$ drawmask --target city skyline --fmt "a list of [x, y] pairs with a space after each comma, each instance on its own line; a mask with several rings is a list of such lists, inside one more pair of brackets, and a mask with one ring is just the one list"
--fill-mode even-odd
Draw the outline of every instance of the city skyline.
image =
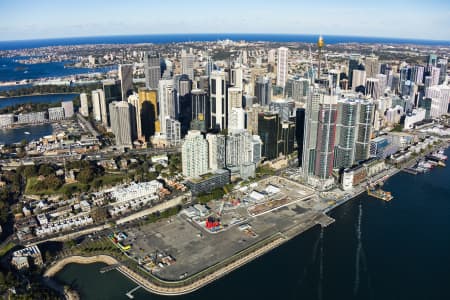
[[[441, 29], [450, 27], [450, 3], [438, 0], [412, 4], [406, 1], [387, 2], [383, 0], [376, 3], [361, 3], [349, 0], [336, 4], [331, 1], [312, 2], [286, 0], [273, 4], [258, 3], [254, 1], [238, 2], [234, 0], [222, 6], [204, 1], [170, 3], [151, 3], [144, 1], [133, 1], [135, 9], [130, 9], [130, 4], [117, 1], [103, 1], [89, 2], [84, 0], [78, 1], [76, 6], [46, 0], [42, 1], [9, 1], [0, 4], [0, 41], [95, 36], [154, 34], [199, 33], [225, 33], [314, 34], [421, 39], [440, 40], [450, 40], [450, 32]], [[433, 22], [421, 22], [417, 27], [417, 21], [423, 19], [424, 11], [433, 18]], [[152, 12], [161, 17], [150, 18]]]

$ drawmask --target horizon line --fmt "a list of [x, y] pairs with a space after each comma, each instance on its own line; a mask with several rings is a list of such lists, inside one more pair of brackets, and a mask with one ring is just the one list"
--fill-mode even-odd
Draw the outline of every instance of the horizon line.
[[[354, 35], [331, 34], [305, 33], [266, 33], [232, 32], [228, 32], [206, 33], [196, 32], [198, 33], [154, 33], [132, 34], [120, 34], [98, 35], [76, 36], [58, 37], [38, 38], [26, 39], [4, 40], [0, 40], [0, 43], [26, 42], [29, 41], [38, 41], [70, 39], [91, 38], [119, 37], [127, 37], [150, 36], [170, 36], [205, 35], [258, 35], [295, 36], [317, 36], [321, 35], [325, 37], [338, 37], [361, 38], [383, 39], [392, 40], [417, 41], [434, 42], [439, 42], [450, 43], [450, 40], [440, 39], [413, 38], [395, 37], [372, 36]], [[195, 43], [195, 40], [191, 41]]]

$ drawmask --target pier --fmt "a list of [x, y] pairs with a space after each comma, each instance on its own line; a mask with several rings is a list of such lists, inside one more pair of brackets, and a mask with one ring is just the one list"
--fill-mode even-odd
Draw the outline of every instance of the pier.
[[139, 285], [137, 286], [131, 290], [126, 293], [126, 296], [130, 299], [134, 299], [134, 296], [131, 294], [133, 293], [140, 288], [142, 287]]
[[120, 264], [112, 264], [114, 265], [109, 265], [104, 267], [100, 269], [100, 273], [102, 274], [116, 269], [122, 265]]

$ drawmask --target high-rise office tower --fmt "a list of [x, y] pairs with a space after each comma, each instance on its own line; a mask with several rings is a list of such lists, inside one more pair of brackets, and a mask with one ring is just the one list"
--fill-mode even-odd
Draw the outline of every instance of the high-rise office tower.
[[425, 68], [422, 66], [416, 65], [411, 68], [411, 76], [410, 80], [411, 80], [417, 84], [419, 84], [423, 83]]
[[377, 80], [378, 78], [379, 84], [380, 95], [383, 95], [388, 86], [387, 79], [387, 75], [383, 74], [377, 74], [376, 77]]
[[194, 65], [195, 57], [192, 53], [188, 52], [190, 53], [186, 52], [183, 48], [181, 56], [181, 60], [182, 74], [184, 74], [188, 75], [189, 79], [194, 79]]
[[366, 80], [366, 74], [365, 70], [354, 69], [353, 71], [352, 80], [352, 87], [354, 91], [355, 91], [365, 86]]
[[221, 129], [227, 129], [227, 109], [228, 107], [226, 93], [226, 84], [225, 73], [220, 71], [215, 71], [211, 73], [209, 87], [210, 85], [211, 121], [211, 127], [215, 127], [217, 126]]
[[375, 100], [379, 98], [381, 93], [380, 90], [379, 79], [375, 78], [367, 78], [366, 81], [365, 89], [366, 95], [370, 96]]
[[436, 66], [437, 66], [437, 63], [438, 59], [436, 54], [429, 54], [427, 60], [427, 67]]
[[354, 162], [354, 156], [356, 132], [356, 124], [358, 113], [358, 105], [356, 101], [351, 101], [346, 99], [338, 101], [338, 114], [336, 130], [336, 146], [334, 164], [334, 168], [344, 168], [351, 167]]
[[128, 100], [130, 111], [130, 118], [131, 134], [132, 132], [131, 137], [133, 141], [137, 139], [142, 137], [141, 113], [140, 99], [137, 93], [134, 93], [128, 96]]
[[174, 84], [174, 79], [168, 79], [166, 80], [160, 80], [159, 83], [159, 114], [161, 134], [165, 134], [166, 126], [166, 117], [169, 117], [175, 119], [176, 114], [175, 99], [176, 96]]
[[146, 141], [150, 141], [150, 137], [156, 134], [156, 132], [160, 132], [160, 122], [158, 114], [158, 105], [157, 101], [158, 97], [158, 93], [156, 89], [139, 88], [139, 108], [140, 116], [141, 132], [138, 131], [138, 138]]
[[281, 133], [281, 123], [278, 114], [275, 112], [266, 112], [264, 113], [259, 113], [258, 118], [258, 134], [261, 139], [263, 144], [262, 151], [262, 155], [267, 159], [271, 160], [277, 158], [279, 153], [279, 145]]
[[291, 154], [294, 150], [295, 143], [296, 123], [291, 121], [281, 121], [280, 141], [279, 142], [278, 149], [278, 153], [280, 153], [285, 156]]
[[440, 74], [440, 69], [439, 67], [435, 67], [431, 66], [429, 70], [431, 78], [431, 84], [432, 86], [437, 85], [439, 84]]
[[211, 57], [209, 56], [206, 57], [205, 70], [205, 74], [206, 76], [210, 76], [211, 73], [214, 69], [214, 63]]
[[304, 138], [305, 115], [305, 109], [303, 108], [297, 108], [296, 111], [296, 132], [295, 137], [296, 135], [297, 148], [298, 148], [297, 152], [298, 156], [297, 155], [298, 163], [298, 167], [302, 167], [303, 148]]
[[281, 86], [284, 90], [287, 79], [288, 71], [288, 52], [289, 52], [288, 48], [283, 47], [279, 47], [278, 50], [277, 71], [277, 86]]
[[228, 100], [229, 110], [231, 110], [231, 108], [242, 108], [242, 90], [239, 88], [235, 87], [232, 87], [228, 88]]
[[446, 58], [439, 58], [438, 62], [437, 63], [437, 67], [439, 67], [440, 71], [439, 79], [438, 84], [443, 84], [445, 81], [447, 74], [448, 63], [448, 59]]
[[233, 107], [230, 111], [228, 116], [229, 118], [228, 125], [229, 130], [241, 130], [245, 129], [245, 110], [241, 108]]
[[71, 101], [65, 101], [61, 102], [61, 107], [63, 108], [64, 112], [64, 117], [67, 118], [71, 118], [74, 114], [74, 109], [73, 102]]
[[375, 107], [372, 101], [361, 101], [358, 106], [358, 114], [356, 126], [357, 126], [357, 130], [355, 146], [355, 154], [354, 159], [356, 162], [365, 160], [369, 158], [370, 152], [370, 143], [372, 132], [372, 123], [373, 125]]
[[426, 98], [430, 98], [432, 99], [431, 103], [430, 114], [432, 118], [437, 118], [447, 113], [450, 100], [450, 87], [446, 86], [432, 86], [426, 89]]
[[193, 89], [191, 92], [191, 128], [199, 130], [204, 131], [210, 127], [210, 102], [208, 97], [206, 91], [199, 89]]
[[88, 117], [89, 115], [88, 103], [87, 94], [85, 93], [81, 93], [80, 96], [80, 114], [85, 117]]
[[307, 181], [312, 175], [321, 180], [330, 179], [333, 166], [334, 156], [335, 140], [337, 113], [337, 95], [328, 95], [322, 90], [315, 89], [308, 98], [305, 121], [304, 134], [304, 142], [302, 162], [302, 168], [304, 176]]
[[230, 84], [232, 87], [239, 88], [241, 91], [243, 87], [243, 69], [239, 66], [235, 67], [230, 70]]
[[268, 64], [273, 64], [271, 65], [275, 64], [276, 58], [276, 50], [274, 49], [272, 49], [268, 51]]
[[208, 169], [208, 142], [205, 140], [200, 131], [189, 131], [185, 138], [184, 142], [182, 146], [182, 171], [184, 176], [189, 177], [195, 177], [207, 173]]
[[191, 98], [192, 82], [187, 75], [182, 75], [177, 81], [177, 92], [176, 115], [176, 119], [180, 121], [181, 127], [181, 135], [184, 136], [190, 128], [191, 116], [192, 115]]
[[365, 68], [366, 74], [368, 78], [375, 78], [376, 76], [379, 72], [379, 68], [378, 57], [374, 56], [375, 55], [370, 55], [365, 58]]
[[258, 77], [255, 83], [255, 96], [257, 97], [259, 105], [265, 106], [269, 105], [271, 101], [272, 87], [270, 78], [264, 77]]
[[278, 112], [279, 116], [282, 121], [289, 121], [291, 116], [293, 115], [295, 105], [294, 101], [290, 100], [282, 99], [276, 99], [271, 102], [269, 107], [271, 111]]
[[253, 135], [258, 134], [258, 122], [259, 114], [263, 112], [268, 107], [261, 106], [258, 104], [253, 104], [252, 106], [248, 107], [246, 107], [247, 120], [246, 129], [250, 131]]
[[149, 89], [157, 89], [158, 87], [158, 83], [161, 77], [161, 61], [160, 56], [158, 53], [152, 52], [145, 52], [144, 57], [144, 64], [145, 80], [146, 88]]
[[208, 142], [208, 150], [209, 158], [208, 163], [209, 169], [213, 171], [224, 168], [226, 165], [226, 139], [224, 135], [220, 134], [207, 134], [206, 139]]
[[309, 80], [305, 78], [300, 78], [296, 77], [298, 78], [291, 78], [287, 80], [285, 91], [285, 95], [290, 98], [294, 99], [295, 101], [305, 103], [308, 95], [309, 93]]
[[166, 125], [165, 133], [166, 137], [166, 141], [172, 146], [176, 146], [180, 144], [181, 142], [181, 123], [177, 120], [174, 119], [170, 117], [166, 117], [165, 123]]
[[259, 136], [255, 136], [250, 134], [247, 130], [239, 129], [241, 130], [231, 130], [228, 135], [226, 139], [226, 162], [227, 168], [238, 168], [242, 166], [251, 164], [255, 164], [259, 163], [261, 156], [260, 152], [261, 146], [261, 141]]
[[109, 104], [109, 108], [111, 121], [111, 127], [112, 131], [115, 136], [116, 145], [123, 147], [132, 147], [132, 132], [130, 114], [130, 106], [128, 102], [122, 101], [114, 101]]
[[335, 101], [323, 101], [319, 106], [319, 112], [316, 149], [315, 158], [316, 156], [314, 175], [321, 179], [326, 179], [331, 177], [332, 173], [334, 157], [335, 137], [337, 113], [337, 105]]
[[356, 54], [352, 54], [349, 58], [348, 71], [348, 81], [351, 88], [355, 89], [356, 88], [352, 85], [353, 83], [353, 78], [354, 70], [364, 70], [364, 69], [360, 62], [360, 55]]
[[106, 114], [106, 108], [101, 107], [105, 105], [106, 105], [104, 91], [101, 89], [96, 89], [98, 90], [93, 90], [91, 93], [92, 106], [93, 110], [93, 116], [95, 120], [99, 122], [102, 121], [102, 115], [103, 109], [105, 112], [105, 116]]
[[101, 106], [102, 122], [105, 127], [107, 127], [111, 126], [109, 108], [109, 104], [114, 101], [121, 101], [122, 99], [121, 86], [121, 81], [111, 80], [105, 80], [103, 83], [103, 89], [104, 101]]
[[374, 109], [375, 107], [372, 101], [361, 99], [343, 99], [338, 101], [338, 112], [336, 136], [336, 141], [334, 165], [335, 168], [348, 168], [355, 164], [356, 162], [365, 160], [369, 158], [370, 142], [372, 131], [372, 127], [374, 116]]
[[119, 65], [118, 69], [118, 73], [121, 84], [121, 91], [122, 101], [127, 101], [128, 96], [132, 93], [133, 89], [133, 65], [131, 64], [126, 64], [124, 65]]

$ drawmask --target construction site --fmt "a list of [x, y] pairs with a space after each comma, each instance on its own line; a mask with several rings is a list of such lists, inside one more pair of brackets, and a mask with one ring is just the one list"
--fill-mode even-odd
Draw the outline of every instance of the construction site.
[[139, 262], [142, 268], [160, 278], [169, 281], [184, 279], [218, 263], [226, 260], [257, 243], [277, 235], [281, 235], [288, 238], [304, 231], [317, 224], [325, 226], [334, 221], [321, 212], [326, 206], [312, 189], [297, 183], [278, 176], [273, 176], [245, 186], [236, 187], [221, 199], [212, 200], [206, 205], [196, 204], [183, 210], [177, 215], [165, 220], [136, 227], [126, 229], [126, 245], [130, 245], [127, 251], [129, 256]]

